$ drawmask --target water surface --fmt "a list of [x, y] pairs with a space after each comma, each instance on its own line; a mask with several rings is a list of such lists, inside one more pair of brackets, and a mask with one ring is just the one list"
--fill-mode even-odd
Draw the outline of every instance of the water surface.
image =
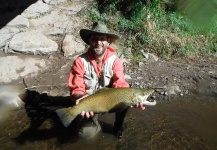
[[27, 115], [24, 107], [10, 111], [5, 118], [0, 120], [0, 146], [1, 150], [12, 149], [25, 149], [40, 150], [51, 149], [55, 150], [62, 149], [102, 149], [106, 150], [117, 149], [153, 149], [151, 150], [160, 149], [196, 149], [211, 150], [217, 149], [217, 98], [215, 94], [199, 94], [195, 96], [182, 97], [170, 101], [157, 103], [157, 106], [152, 107], [148, 107], [143, 112], [142, 110], [133, 108], [129, 110], [126, 120], [126, 130], [123, 138], [119, 140], [109, 132], [112, 128], [112, 125], [114, 121], [114, 114], [107, 114], [100, 117], [100, 119], [103, 123], [103, 127], [107, 128], [104, 132], [100, 132], [94, 139], [87, 141], [79, 139], [75, 136], [72, 129], [74, 127], [64, 128], [55, 116], [34, 122], [38, 125], [32, 125], [30, 129], [31, 122]]

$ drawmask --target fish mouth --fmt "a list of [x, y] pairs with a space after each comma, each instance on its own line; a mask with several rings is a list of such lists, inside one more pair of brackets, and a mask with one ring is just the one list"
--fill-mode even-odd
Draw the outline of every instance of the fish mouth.
[[151, 106], [155, 106], [157, 102], [156, 101], [156, 96], [152, 94], [147, 98], [147, 99], [145, 103], [145, 105]]
[[148, 97], [147, 101], [151, 102], [156, 101], [156, 96], [153, 94], [152, 94]]

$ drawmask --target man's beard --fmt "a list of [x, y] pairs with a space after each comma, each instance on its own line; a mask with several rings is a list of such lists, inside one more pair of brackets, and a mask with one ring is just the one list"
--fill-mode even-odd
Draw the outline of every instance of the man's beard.
[[94, 55], [98, 56], [102, 56], [105, 52], [107, 48], [102, 48], [104, 49], [100, 52], [97, 52], [93, 47], [93, 51]]

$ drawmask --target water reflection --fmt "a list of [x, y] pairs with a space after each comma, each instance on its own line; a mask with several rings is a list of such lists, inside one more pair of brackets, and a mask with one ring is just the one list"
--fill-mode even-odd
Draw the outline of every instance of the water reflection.
[[107, 114], [100, 117], [101, 124], [104, 128], [104, 131], [99, 133], [95, 138], [89, 141], [86, 141], [78, 139], [73, 129], [74, 129], [73, 124], [66, 128], [62, 125], [54, 111], [58, 108], [62, 107], [66, 107], [72, 104], [69, 97], [50, 97], [45, 94], [41, 94], [31, 91], [27, 100], [24, 107], [20, 109], [11, 111], [8, 117], [0, 122], [0, 145], [1, 149], [66, 149], [131, 149], [216, 149], [217, 145], [217, 132], [216, 128], [217, 124], [217, 100], [215, 94], [200, 94], [184, 97], [177, 98], [167, 102], [160, 102], [156, 107], [147, 107], [145, 111], [131, 108], [125, 123], [127, 128], [123, 139], [119, 140], [108, 131], [113, 127], [112, 123], [114, 122], [114, 114]]

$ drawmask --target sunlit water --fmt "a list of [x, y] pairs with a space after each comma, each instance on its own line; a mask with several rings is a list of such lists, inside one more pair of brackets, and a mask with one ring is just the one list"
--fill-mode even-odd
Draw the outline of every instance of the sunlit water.
[[[54, 150], [61, 149], [76, 149], [80, 150], [85, 149], [97, 149], [101, 150], [124, 149], [132, 149], [136, 150], [145, 149], [167, 149], [165, 150], [172, 149], [176, 150], [179, 149], [192, 149], [211, 150], [217, 149], [217, 99], [216, 95], [198, 95], [194, 96], [182, 97], [178, 99], [165, 102], [158, 103], [157, 106], [152, 107], [148, 107], [143, 112], [142, 110], [133, 108], [129, 110], [126, 120], [126, 128], [124, 137], [120, 140], [108, 132], [111, 128], [103, 132], [100, 132], [94, 139], [87, 141], [79, 139], [72, 134], [70, 129], [64, 129], [58, 121], [53, 122], [53, 119], [48, 119], [35, 129], [29, 129], [30, 125], [30, 121], [26, 114], [25, 108], [13, 110], [8, 114], [6, 118], [0, 120], [0, 150], [18, 149], [47, 150], [54, 149]], [[108, 123], [112, 126], [114, 119], [114, 114], [107, 114], [100, 117], [100, 120], [104, 122], [102, 126], [109, 127]]]

